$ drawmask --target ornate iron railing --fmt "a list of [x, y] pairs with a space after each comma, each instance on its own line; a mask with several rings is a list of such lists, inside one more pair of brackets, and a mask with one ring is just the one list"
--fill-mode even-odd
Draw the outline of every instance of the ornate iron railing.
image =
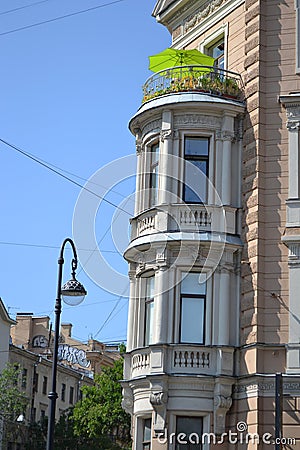
[[181, 92], [192, 91], [207, 93], [214, 95], [227, 97], [242, 101], [243, 99], [243, 85], [241, 76], [237, 73], [215, 67], [194, 65], [192, 66], [181, 66], [163, 70], [149, 77], [143, 87], [143, 103], [154, 98], [164, 95]]

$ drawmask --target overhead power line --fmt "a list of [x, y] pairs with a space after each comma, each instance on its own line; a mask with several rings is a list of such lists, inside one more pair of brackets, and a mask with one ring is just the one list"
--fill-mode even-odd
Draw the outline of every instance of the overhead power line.
[[[60, 249], [60, 247], [58, 246], [42, 244], [22, 243], [14, 242], [10, 242], [0, 241], [0, 245], [6, 245], [19, 246], [30, 247], [39, 248], [56, 249]], [[110, 253], [119, 254], [121, 253], [115, 250], [105, 250], [99, 249], [100, 252], [105, 253]], [[77, 249], [81, 251], [94, 252], [95, 250], [93, 249]]]
[[2, 36], [10, 34], [28, 29], [39, 26], [44, 24], [51, 23], [55, 21], [66, 19], [66, 18], [74, 16], [88, 12], [98, 9], [113, 5], [119, 3], [126, 1], [127, 0], [116, 0], [111, 2], [100, 5], [82, 10], [71, 13], [46, 20], [28, 25], [18, 28], [4, 32], [0, 33], [0, 36]]
[[1, 12], [0, 11], [0, 16], [3, 15], [7, 14], [21, 10], [32, 7], [36, 5], [41, 4], [52, 0], [41, 0], [37, 2], [36, 2], [26, 5], [12, 9]]
[[0, 138], [0, 142], [15, 150], [23, 155], [39, 164], [44, 167], [63, 178], [70, 182], [100, 199], [121, 211], [125, 213], [131, 217], [131, 213], [127, 211], [119, 206], [108, 200], [104, 197], [98, 194], [81, 184], [69, 177], [68, 177], [57, 170], [51, 167], [49, 164], [45, 163], [36, 157], [33, 156], [24, 150]]

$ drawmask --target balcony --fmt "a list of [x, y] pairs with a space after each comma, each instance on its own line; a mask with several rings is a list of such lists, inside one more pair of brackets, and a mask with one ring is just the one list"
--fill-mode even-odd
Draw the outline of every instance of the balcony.
[[173, 344], [169, 345], [154, 345], [150, 347], [142, 348], [135, 350], [126, 356], [126, 364], [125, 366], [127, 370], [126, 379], [132, 379], [155, 374], [177, 374], [210, 376], [215, 375], [227, 375], [232, 376], [234, 369], [234, 349], [231, 347], [214, 347], [195, 345]]
[[237, 73], [215, 67], [203, 66], [198, 66], [181, 66], [163, 70], [149, 77], [143, 87], [143, 98], [142, 103], [164, 95], [185, 92], [195, 92], [209, 94], [215, 96], [227, 98], [239, 101], [244, 101], [243, 88], [243, 84], [241, 76]]
[[131, 241], [139, 237], [157, 233], [174, 232], [178, 231], [195, 233], [200, 232], [226, 232], [232, 234], [236, 234], [236, 209], [228, 206], [205, 206], [201, 204], [193, 204], [189, 205], [183, 204], [162, 205], [162, 206], [146, 211], [131, 219]]

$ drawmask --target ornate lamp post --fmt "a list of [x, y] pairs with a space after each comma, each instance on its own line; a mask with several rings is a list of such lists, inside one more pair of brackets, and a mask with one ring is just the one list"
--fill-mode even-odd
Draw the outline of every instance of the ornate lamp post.
[[[64, 302], [72, 306], [75, 306], [81, 303], [87, 293], [82, 284], [76, 280], [75, 276], [78, 262], [76, 249], [74, 243], [70, 238], [66, 238], [62, 244], [58, 261], [58, 273], [57, 296], [55, 304], [55, 324], [54, 343], [52, 367], [52, 378], [51, 391], [48, 396], [49, 400], [48, 432], [47, 435], [47, 450], [53, 450], [55, 417], [56, 401], [58, 396], [56, 390], [57, 367], [60, 319], [62, 307], [61, 306], [61, 299], [63, 298]], [[65, 247], [67, 243], [70, 243], [73, 251], [72, 268], [72, 279], [70, 280], [62, 286], [62, 276], [64, 260], [63, 255]]]

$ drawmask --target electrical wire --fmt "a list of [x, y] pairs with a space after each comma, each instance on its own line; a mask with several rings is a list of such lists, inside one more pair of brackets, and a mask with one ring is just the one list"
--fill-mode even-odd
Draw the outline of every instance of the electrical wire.
[[124, 295], [127, 289], [128, 288], [126, 288], [119, 297], [111, 311], [96, 333], [93, 335], [95, 339], [102, 330], [109, 320], [115, 310], [119, 304], [122, 298], [124, 298]]
[[51, 167], [46, 163], [43, 162], [36, 157], [33, 156], [24, 150], [19, 147], [16, 146], [1, 138], [0, 137], [0, 142], [13, 149], [30, 159], [34, 161], [44, 167], [63, 178], [80, 188], [86, 190], [86, 191], [100, 199], [114, 207], [122, 211], [131, 217], [131, 213], [110, 201], [104, 197], [100, 195], [89, 189], [83, 185], [77, 182], [71, 178], [61, 173], [57, 170]]
[[30, 8], [36, 5], [41, 4], [52, 0], [40, 0], [40, 1], [19, 7], [13, 9], [0, 12], [0, 16], [3, 15], [4, 15], [21, 10], [28, 8]]
[[[27, 247], [41, 248], [52, 249], [60, 249], [60, 247], [59, 246], [49, 245], [38, 244], [24, 243], [10, 242], [0, 241], [0, 245], [22, 246]], [[111, 253], [120, 255], [120, 252], [119, 252], [115, 250], [104, 250], [100, 249], [98, 250], [102, 253]], [[77, 250], [89, 252], [93, 252], [96, 250], [88, 249], [79, 249]]]
[[46, 24], [51, 23], [55, 21], [61, 20], [74, 16], [88, 12], [101, 8], [103, 8], [109, 6], [126, 1], [128, 0], [115, 0], [101, 5], [100, 5], [75, 12], [60, 16], [50, 19], [35, 23], [8, 31], [0, 33], [0, 36], [2, 36], [14, 33], [28, 29]]
[[[102, 200], [108, 203], [115, 208], [125, 213], [130, 216], [132, 215], [129, 212], [99, 195], [77, 182], [66, 176], [62, 174], [57, 170], [52, 168], [49, 164], [42, 161], [14, 145], [9, 143], [3, 139], [0, 138], [0, 142], [1, 142], [17, 151], [41, 165], [47, 168], [58, 175], [62, 177], [81, 188], [86, 190], [90, 193], [96, 196]], [[96, 335], [98, 335], [108, 321], [118, 305], [118, 302], [113, 308], [99, 330], [97, 331]], [[98, 243], [97, 248], [90, 250], [92, 253], [89, 257], [89, 260], [95, 251], [97, 251], [98, 246], [102, 241], [107, 234], [111, 227], [111, 223], [107, 229], [102, 237]], [[271, 295], [275, 294], [270, 291], [267, 291], [259, 286], [257, 283], [253, 287], [253, 283], [249, 281], [244, 278], [244, 281], [250, 283], [252, 288], [254, 287], [258, 290], [269, 293]], [[178, 240], [174, 238], [168, 233], [168, 235], [171, 239]], [[183, 243], [182, 246], [188, 246]], [[235, 272], [228, 269], [228, 270], [234, 273]], [[119, 299], [123, 297], [123, 293]], [[81, 271], [84, 269], [82, 268], [79, 270]], [[282, 301], [282, 298], [279, 299]]]

